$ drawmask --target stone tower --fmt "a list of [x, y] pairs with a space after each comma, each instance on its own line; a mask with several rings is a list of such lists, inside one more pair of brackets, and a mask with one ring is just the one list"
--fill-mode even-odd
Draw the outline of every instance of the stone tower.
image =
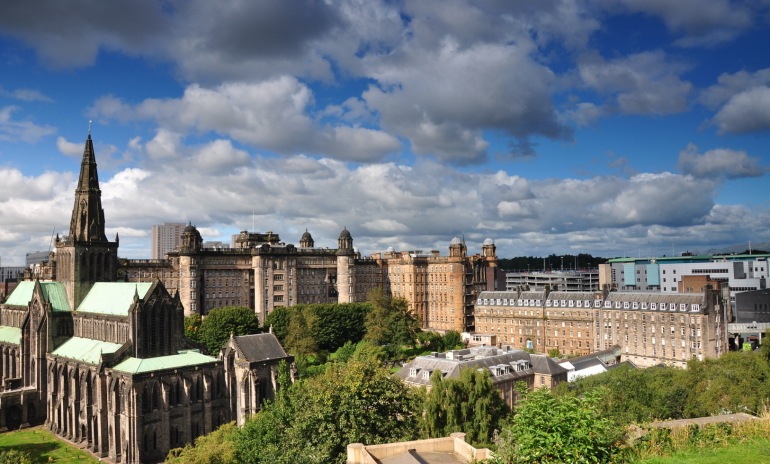
[[355, 276], [353, 272], [353, 267], [355, 263], [355, 251], [353, 247], [353, 240], [349, 231], [345, 228], [341, 232], [338, 239], [337, 264], [337, 279], [338, 303], [346, 303], [353, 302], [353, 297], [355, 294]]
[[69, 235], [61, 239], [57, 235], [56, 242], [56, 280], [65, 284], [71, 308], [76, 309], [90, 289], [94, 282], [115, 282], [117, 277], [117, 254], [119, 239], [117, 235], [114, 242], [108, 241], [105, 234], [105, 223], [93, 143], [89, 132], [85, 146], [70, 224]]

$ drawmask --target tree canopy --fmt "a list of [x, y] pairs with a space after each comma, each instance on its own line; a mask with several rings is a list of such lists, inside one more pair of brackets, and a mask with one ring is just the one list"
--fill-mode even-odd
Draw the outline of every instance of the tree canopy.
[[259, 332], [259, 324], [258, 319], [254, 311], [248, 308], [239, 306], [231, 306], [213, 309], [208, 315], [203, 318], [198, 331], [200, 342], [206, 346], [210, 354], [216, 355], [225, 344], [231, 334], [238, 336], [243, 335], [254, 334]]
[[381, 289], [376, 289], [369, 294], [369, 301], [371, 305], [371, 311], [367, 314], [365, 324], [366, 334], [363, 339], [384, 347], [390, 351], [394, 351], [404, 345], [414, 345], [417, 335], [420, 330], [420, 325], [409, 310], [407, 301], [402, 298], [391, 298], [385, 295]]

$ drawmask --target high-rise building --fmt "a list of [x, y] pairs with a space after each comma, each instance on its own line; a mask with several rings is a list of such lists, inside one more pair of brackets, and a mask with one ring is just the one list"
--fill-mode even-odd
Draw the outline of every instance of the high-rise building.
[[165, 223], [164, 225], [152, 225], [152, 259], [164, 259], [167, 253], [177, 250], [181, 244], [181, 235], [187, 225], [180, 223]]

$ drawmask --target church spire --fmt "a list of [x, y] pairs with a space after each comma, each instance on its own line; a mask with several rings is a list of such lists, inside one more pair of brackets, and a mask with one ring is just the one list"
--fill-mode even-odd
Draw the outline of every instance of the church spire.
[[75, 198], [70, 227], [70, 240], [81, 242], [106, 242], [104, 219], [104, 213], [102, 207], [95, 154], [89, 129], [89, 133], [85, 146]]

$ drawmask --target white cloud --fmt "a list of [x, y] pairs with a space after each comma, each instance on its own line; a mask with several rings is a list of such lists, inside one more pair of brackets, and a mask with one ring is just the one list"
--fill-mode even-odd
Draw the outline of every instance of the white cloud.
[[67, 141], [63, 136], [58, 136], [56, 142], [57, 148], [62, 154], [73, 157], [79, 157], [83, 156], [84, 146], [80, 143], [75, 143]]
[[20, 141], [33, 143], [42, 138], [56, 133], [56, 128], [48, 125], [38, 125], [31, 121], [21, 121], [12, 119], [12, 114], [19, 109], [14, 106], [8, 106], [4, 107], [0, 107], [0, 141], [11, 141], [16, 142]]
[[768, 169], [761, 166], [759, 158], [748, 156], [747, 152], [722, 148], [709, 150], [702, 154], [698, 154], [698, 148], [694, 144], [690, 144], [680, 152], [678, 166], [684, 173], [703, 178], [732, 178], [755, 177], [763, 175]]
[[727, 102], [712, 118], [712, 123], [718, 126], [720, 133], [728, 133], [739, 134], [766, 131], [770, 130], [770, 87], [764, 86], [749, 89], [733, 96]]

